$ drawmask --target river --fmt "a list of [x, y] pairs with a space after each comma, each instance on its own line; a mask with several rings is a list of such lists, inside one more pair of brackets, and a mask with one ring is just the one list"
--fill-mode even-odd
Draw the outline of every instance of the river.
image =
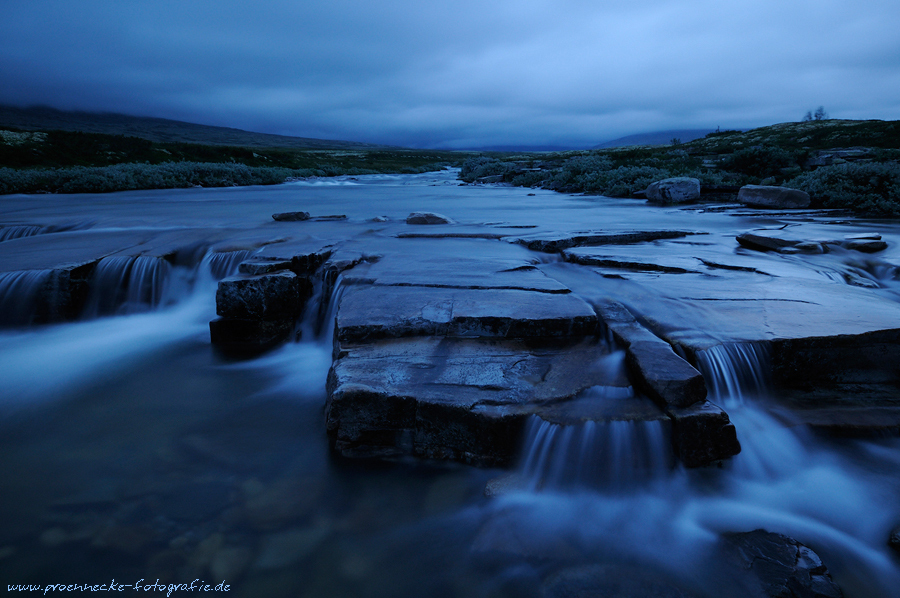
[[[845, 272], [874, 282], [866, 291], [896, 302], [899, 225], [818, 215], [776, 216], [750, 210], [652, 207], [636, 200], [575, 196], [503, 186], [459, 186], [451, 172], [312, 180], [268, 187], [132, 192], [97, 195], [0, 196], [0, 212], [10, 238], [0, 243], [0, 303], [9, 316], [0, 341], [0, 577], [6, 584], [126, 584], [228, 583], [230, 596], [560, 596], [588, 577], [614, 595], [673, 595], [731, 596], [731, 581], [718, 562], [719, 534], [763, 528], [790, 536], [814, 548], [848, 598], [889, 597], [900, 593], [900, 562], [887, 546], [887, 535], [900, 521], [900, 443], [897, 438], [833, 439], [785, 422], [766, 407], [765, 359], [742, 351], [707, 353], [701, 364], [713, 401], [725, 408], [738, 431], [742, 452], [719, 468], [688, 470], [659, 458], [659, 434], [617, 426], [568, 434], [534, 425], [518, 469], [523, 477], [565, 478], [553, 463], [536, 464], [541, 445], [606, 455], [648, 453], [641, 461], [648, 475], [636, 476], [621, 467], [621, 457], [598, 457], [602, 476], [588, 484], [534, 483], [498, 496], [485, 496], [485, 485], [507, 472], [439, 462], [349, 460], [331, 453], [324, 425], [325, 384], [332, 357], [329, 318], [317, 331], [318, 302], [306, 310], [303, 339], [245, 361], [225, 358], [210, 346], [208, 322], [216, 317], [216, 280], [236, 271], [237, 263], [279, 236], [322, 244], [347, 242], [372, 253], [447, 251], [446, 243], [499, 259], [529, 259], [585, 297], [598, 292], [572, 264], [495, 239], [397, 240], [407, 214], [424, 209], [453, 217], [461, 231], [498, 231], [504, 234], [585, 228], [675, 228], [704, 230], [702, 253], [711, 260], [733, 258], [774, 278], [793, 276], [823, 286], [845, 284]], [[891, 242], [887, 252], [867, 267], [835, 255], [783, 256], [736, 250], [735, 234], [786, 222], [839, 233], [877, 229]], [[28, 281], [15, 282], [11, 271], [46, 269], [92, 251], [106, 254], [107, 283], [98, 270], [87, 309], [73, 321], [29, 325]], [[620, 293], [630, 305], [659, 304], [662, 291], [650, 291], [657, 271], [607, 278], [602, 293]], [[734, 339], [742, 336], [699, 301], [684, 305], [678, 326]], [[715, 281], [705, 274], [683, 280], [693, 289], [737, 285], [746, 271], [719, 269]], [[294, 210], [348, 218], [276, 224], [269, 215]], [[138, 248], [179, 245], [175, 258], [134, 261]], [[134, 277], [125, 293], [121, 277]]]

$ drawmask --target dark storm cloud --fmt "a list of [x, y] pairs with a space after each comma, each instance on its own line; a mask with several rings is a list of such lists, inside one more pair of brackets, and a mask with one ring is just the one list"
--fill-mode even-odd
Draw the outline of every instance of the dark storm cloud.
[[0, 6], [0, 102], [137, 113], [286, 134], [441, 147], [517, 144], [592, 144], [620, 135], [657, 129], [754, 126], [798, 118], [821, 103], [836, 118], [900, 118], [900, 39], [893, 29], [899, 12], [893, 1], [791, 1], [636, 0], [632, 2], [520, 1], [429, 3], [401, 0], [373, 3], [338, 0], [239, 2], [232, 1], [10, 0]]

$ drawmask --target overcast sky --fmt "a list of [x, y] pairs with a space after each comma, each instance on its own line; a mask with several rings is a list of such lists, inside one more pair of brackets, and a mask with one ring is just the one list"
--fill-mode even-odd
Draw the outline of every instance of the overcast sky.
[[0, 0], [0, 103], [120, 112], [290, 135], [439, 148], [457, 148], [502, 145], [557, 145], [585, 147], [628, 134], [680, 128], [744, 128], [798, 120], [821, 104], [833, 118], [900, 119], [900, 4], [895, 0], [463, 0], [439, 2], [409, 0]]

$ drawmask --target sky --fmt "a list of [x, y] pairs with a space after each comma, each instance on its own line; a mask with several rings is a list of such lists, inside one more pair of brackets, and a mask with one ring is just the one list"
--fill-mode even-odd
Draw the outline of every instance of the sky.
[[900, 119], [900, 4], [895, 0], [457, 0], [446, 2], [413, 0], [0, 0], [0, 103], [152, 116], [278, 134], [428, 148], [459, 149], [498, 146], [588, 147], [625, 135], [671, 129], [747, 128], [797, 120], [822, 105], [833, 119]]

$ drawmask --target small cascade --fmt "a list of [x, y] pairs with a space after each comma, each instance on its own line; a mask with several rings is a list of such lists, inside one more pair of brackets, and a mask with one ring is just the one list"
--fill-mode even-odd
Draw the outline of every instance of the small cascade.
[[41, 226], [31, 225], [17, 225], [15, 226], [8, 226], [0, 228], [0, 242], [11, 240], [19, 238], [38, 235], [44, 232], [45, 228]]
[[727, 401], [743, 403], [746, 399], [766, 395], [770, 387], [771, 369], [769, 347], [767, 343], [751, 343], [727, 343], [711, 347], [697, 353], [698, 367], [706, 381], [712, 401]]
[[248, 259], [255, 252], [248, 250], [237, 250], [226, 252], [208, 253], [204, 256], [201, 264], [201, 268], [209, 272], [214, 280], [221, 280], [238, 272], [238, 268], [240, 263]]
[[317, 339], [330, 345], [333, 340], [336, 313], [344, 290], [342, 282], [344, 276], [339, 273], [333, 276], [324, 276], [314, 281], [313, 295], [309, 299], [306, 305], [302, 319], [300, 323], [301, 338], [310, 339]]
[[524, 457], [519, 471], [530, 490], [578, 488], [586, 487], [608, 491], [622, 490], [663, 476], [672, 469], [673, 457], [667, 430], [663, 421], [587, 421], [573, 425], [561, 425], [546, 421], [537, 416], [532, 416], [527, 425]]
[[116, 314], [144, 312], [163, 304], [165, 298], [172, 266], [163, 259], [149, 256], [111, 256], [103, 259], [98, 263], [90, 284], [90, 292], [84, 313], [88, 317]]
[[44, 288], [51, 282], [52, 270], [27, 270], [0, 273], [0, 325], [26, 325], [32, 322], [36, 315], [38, 299]]

